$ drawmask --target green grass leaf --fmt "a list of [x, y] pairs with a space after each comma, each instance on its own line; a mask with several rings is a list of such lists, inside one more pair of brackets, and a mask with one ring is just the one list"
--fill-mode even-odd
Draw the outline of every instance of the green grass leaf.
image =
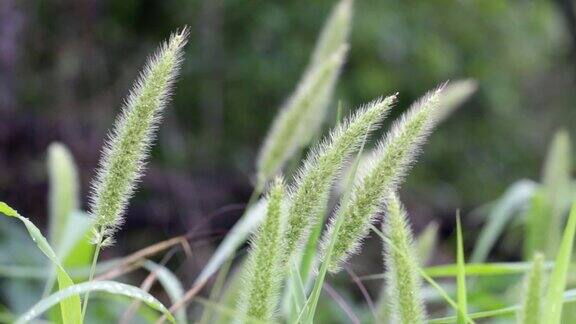
[[[56, 254], [44, 236], [42, 235], [40, 230], [30, 221], [26, 218], [22, 216], [15, 210], [3, 202], [0, 202], [0, 212], [8, 216], [17, 218], [23, 222], [31, 237], [38, 247], [49, 259], [57, 268], [57, 278], [60, 291], [74, 285], [74, 283], [68, 274], [62, 266]], [[80, 298], [78, 292], [77, 292], [57, 301], [60, 305], [63, 324], [75, 324], [81, 322], [81, 313]]]
[[[137, 287], [113, 281], [92, 281], [70, 286], [55, 293], [41, 300], [16, 320], [16, 324], [29, 322], [36, 318], [56, 304], [71, 297], [82, 293], [99, 291], [117, 295], [123, 295], [143, 302], [152, 308], [157, 310], [166, 315], [170, 322], [175, 323], [175, 319], [165, 306], [153, 296], [141, 289]], [[71, 323], [78, 324], [80, 320]]]
[[194, 285], [208, 280], [220, 267], [224, 263], [233, 255], [241, 244], [246, 241], [247, 237], [261, 224], [265, 217], [266, 213], [267, 200], [263, 199], [251, 206], [244, 216], [234, 225], [212, 256], [207, 264], [203, 268], [201, 272], [195, 281]]
[[[176, 277], [174, 273], [164, 266], [158, 264], [154, 262], [147, 260], [142, 266], [151, 272], [155, 273], [159, 282], [162, 286], [167, 294], [172, 304], [174, 304], [183, 298], [184, 294], [183, 286], [180, 280]], [[186, 308], [182, 307], [176, 311], [176, 320], [178, 324], [186, 324], [187, 322]]]
[[467, 304], [466, 274], [465, 264], [463, 242], [463, 237], [462, 232], [460, 214], [458, 210], [456, 218], [457, 230], [457, 296], [458, 307], [457, 324], [466, 324]]
[[565, 289], [567, 276], [573, 249], [574, 237], [576, 230], [576, 203], [573, 203], [568, 222], [564, 231], [558, 252], [556, 257], [555, 266], [551, 276], [550, 281], [545, 300], [545, 304], [543, 310], [543, 322], [553, 324], [560, 323], [562, 313], [563, 299], [563, 294]]
[[470, 259], [471, 262], [476, 263], [484, 262], [489, 253], [496, 241], [504, 231], [506, 226], [521, 208], [527, 205], [534, 194], [538, 185], [532, 181], [528, 180], [520, 180], [512, 185], [496, 203], [488, 216], [487, 222], [483, 227], [480, 233]]

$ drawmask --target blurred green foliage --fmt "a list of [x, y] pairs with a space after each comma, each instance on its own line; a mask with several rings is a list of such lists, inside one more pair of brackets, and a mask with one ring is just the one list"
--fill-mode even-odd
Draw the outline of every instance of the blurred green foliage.
[[[271, 121], [284, 99], [290, 94], [304, 68], [318, 32], [333, 3], [327, 0], [286, 2], [223, 0], [197, 1], [177, 0], [73, 1], [9, 0], [24, 19], [21, 37], [16, 44], [20, 53], [12, 80], [15, 84], [16, 110], [57, 119], [73, 119], [92, 130], [90, 139], [101, 138], [120, 105], [122, 97], [149, 50], [171, 30], [186, 24], [191, 26], [192, 32], [183, 73], [175, 94], [174, 104], [160, 133], [160, 145], [153, 154], [165, 167], [196, 172], [226, 170], [252, 177], [256, 152]], [[536, 175], [552, 130], [576, 122], [575, 112], [571, 107], [574, 70], [569, 25], [558, 3], [543, 0], [525, 1], [484, 0], [480, 1], [434, 0], [430, 1], [356, 0], [350, 52], [336, 95], [348, 108], [379, 95], [401, 92], [396, 116], [420, 93], [444, 80], [471, 77], [479, 80], [480, 92], [441, 127], [408, 184], [408, 189], [427, 201], [451, 210], [455, 206], [467, 206], [496, 197], [508, 184], [517, 178]], [[61, 132], [71, 137], [82, 130], [72, 129]], [[333, 103], [331, 113], [337, 114]]]

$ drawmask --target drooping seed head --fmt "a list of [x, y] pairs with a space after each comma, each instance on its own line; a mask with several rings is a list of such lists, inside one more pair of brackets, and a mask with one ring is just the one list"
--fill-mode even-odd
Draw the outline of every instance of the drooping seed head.
[[161, 118], [161, 113], [169, 101], [172, 88], [178, 74], [183, 57], [183, 48], [187, 42], [188, 30], [185, 28], [170, 37], [148, 61], [127, 98], [120, 114], [105, 144], [97, 173], [92, 185], [92, 191], [90, 196], [91, 206], [91, 214], [95, 219], [95, 241], [111, 242], [113, 234], [121, 222], [129, 199], [133, 192], [136, 184], [143, 172], [143, 168], [153, 139], [155, 130]]

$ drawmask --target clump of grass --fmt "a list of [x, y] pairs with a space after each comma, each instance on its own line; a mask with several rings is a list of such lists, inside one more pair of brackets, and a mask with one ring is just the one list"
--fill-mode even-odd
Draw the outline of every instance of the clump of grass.
[[386, 276], [388, 287], [388, 295], [390, 299], [390, 305], [392, 321], [407, 324], [425, 323], [426, 319], [426, 314], [423, 301], [420, 295], [421, 283], [421, 279], [417, 271], [418, 265], [412, 234], [407, 218], [406, 212], [398, 199], [395, 195], [391, 195], [386, 201], [386, 217], [383, 226], [383, 232], [393, 245], [387, 244], [385, 247], [385, 254]]
[[303, 244], [309, 233], [311, 226], [317, 222], [328, 197], [329, 191], [335, 176], [349, 156], [358, 148], [362, 141], [384, 117], [386, 113], [395, 101], [396, 95], [382, 99], [378, 99], [366, 105], [351, 117], [336, 127], [326, 139], [309, 153], [291, 188], [290, 201], [291, 201], [288, 212], [287, 226], [284, 235], [285, 239], [286, 259]]
[[239, 309], [244, 313], [246, 318], [251, 318], [269, 322], [273, 320], [275, 315], [280, 293], [281, 279], [283, 275], [281, 264], [282, 243], [281, 230], [282, 203], [285, 190], [284, 181], [280, 178], [276, 178], [269, 193], [266, 218], [253, 238], [248, 261], [243, 271], [244, 279], [244, 288], [239, 300]]
[[[377, 148], [369, 159], [370, 165], [362, 171], [352, 190], [350, 201], [342, 206], [346, 209], [337, 211], [336, 215], [343, 218], [341, 225], [336, 232], [334, 225], [337, 221], [336, 217], [332, 218], [328, 229], [323, 238], [323, 259], [328, 263], [330, 272], [338, 272], [341, 263], [347, 260], [351, 254], [358, 250], [362, 240], [368, 234], [369, 226], [374, 220], [382, 204], [389, 193], [394, 191], [413, 162], [421, 145], [436, 122], [436, 113], [442, 89], [442, 86], [427, 94], [413, 105], [392, 127], [391, 131], [378, 144]], [[326, 257], [326, 250], [329, 242], [334, 239], [335, 245], [331, 255]]]

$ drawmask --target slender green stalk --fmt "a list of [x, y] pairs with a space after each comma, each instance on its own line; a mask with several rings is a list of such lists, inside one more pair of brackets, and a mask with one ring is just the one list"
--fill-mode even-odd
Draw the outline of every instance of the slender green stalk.
[[[93, 257], [92, 262], [89, 273], [88, 282], [92, 281], [94, 277], [98, 259], [102, 245], [102, 241], [98, 241], [95, 248]], [[82, 310], [81, 315], [82, 321], [84, 321], [85, 315], [87, 308], [88, 301], [90, 296], [90, 292], [89, 291], [85, 294], [82, 305]]]
[[393, 194], [387, 202], [387, 209], [383, 232], [390, 240], [396, 246], [397, 250], [390, 246], [385, 245], [385, 260], [388, 286], [391, 305], [391, 313], [393, 321], [397, 321], [404, 324], [411, 324], [424, 323], [426, 319], [426, 314], [423, 302], [420, 295], [421, 285], [421, 278], [416, 270], [419, 266], [416, 257], [415, 247], [413, 243], [412, 235], [405, 211], [398, 199]]
[[280, 286], [284, 271], [281, 268], [282, 237], [281, 236], [281, 220], [282, 202], [284, 194], [284, 184], [282, 178], [277, 178], [273, 185], [268, 198], [267, 214], [264, 222], [254, 236], [248, 262], [244, 271], [245, 289], [243, 289], [239, 301], [239, 309], [248, 317], [270, 322], [274, 318], [280, 294]]
[[542, 301], [544, 285], [544, 256], [540, 253], [535, 253], [531, 270], [526, 276], [524, 282], [524, 290], [522, 296], [521, 308], [518, 313], [518, 324], [540, 324], [541, 322]]

